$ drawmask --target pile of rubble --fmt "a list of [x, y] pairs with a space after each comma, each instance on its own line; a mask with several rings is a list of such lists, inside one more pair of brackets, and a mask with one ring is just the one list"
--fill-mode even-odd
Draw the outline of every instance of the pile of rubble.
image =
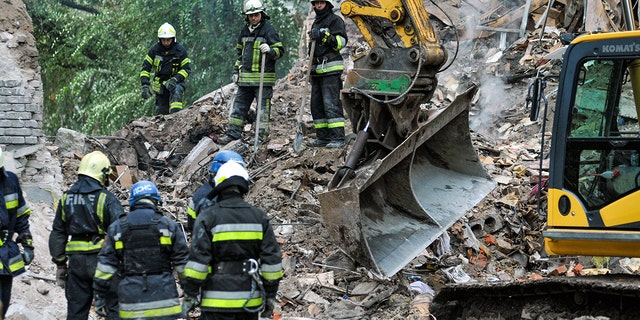
[[[252, 185], [247, 200], [261, 208], [270, 216], [283, 252], [285, 276], [281, 284], [279, 298], [281, 319], [429, 319], [429, 302], [444, 284], [456, 282], [512, 280], [554, 276], [570, 276], [609, 267], [606, 263], [588, 258], [550, 259], [544, 256], [541, 233], [546, 220], [537, 207], [545, 202], [544, 192], [535, 187], [546, 178], [547, 162], [540, 160], [542, 134], [540, 123], [530, 121], [526, 105], [527, 79], [539, 72], [557, 71], [558, 63], [545, 56], [559, 47], [558, 31], [550, 28], [538, 29], [502, 48], [504, 38], [488, 37], [487, 33], [500, 32], [501, 25], [492, 25], [493, 31], [484, 29], [474, 38], [468, 29], [457, 54], [470, 59], [456, 59], [452, 67], [439, 75], [440, 83], [432, 103], [442, 105], [474, 83], [482, 83], [479, 96], [474, 102], [471, 118], [472, 136], [482, 162], [499, 187], [395, 276], [387, 280], [378, 279], [342, 253], [323, 227], [317, 194], [324, 192], [333, 174], [345, 159], [348, 149], [303, 149], [297, 154], [293, 149], [298, 110], [308, 95], [303, 59], [297, 62], [287, 77], [278, 81], [272, 101], [270, 141], [257, 149], [253, 148], [251, 125], [247, 125], [243, 138], [224, 146], [216, 145], [213, 138], [224, 133], [235, 87], [230, 85], [218, 89], [196, 101], [191, 107], [175, 114], [134, 119], [124, 128], [108, 136], [94, 137], [61, 128], [51, 145], [8, 153], [10, 169], [17, 171], [25, 185], [25, 193], [33, 210], [32, 229], [36, 246], [36, 259], [29, 268], [28, 276], [15, 284], [11, 316], [33, 319], [40, 317], [64, 319], [64, 293], [54, 285], [55, 266], [50, 260], [46, 246], [56, 200], [74, 180], [81, 155], [99, 149], [109, 156], [116, 168], [111, 189], [126, 206], [129, 187], [138, 180], [150, 179], [160, 187], [166, 214], [181, 222], [186, 222], [186, 208], [190, 195], [206, 181], [211, 158], [221, 148], [236, 150], [247, 159]], [[630, 272], [638, 271], [638, 262], [628, 259], [619, 261], [619, 267]], [[303, 113], [305, 140], [313, 133], [309, 111]], [[435, 17], [447, 35], [447, 19]], [[446, 43], [454, 53], [453, 40]], [[548, 92], [553, 93], [554, 84], [550, 83]], [[458, 30], [466, 30], [453, 21]]]

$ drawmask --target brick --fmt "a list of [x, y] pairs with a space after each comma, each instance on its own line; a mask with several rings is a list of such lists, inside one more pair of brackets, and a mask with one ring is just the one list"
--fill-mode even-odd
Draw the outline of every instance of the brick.
[[5, 128], [5, 135], [10, 136], [29, 136], [32, 134], [32, 130], [28, 128]]
[[22, 85], [22, 81], [20, 80], [4, 80], [4, 86], [7, 87], [11, 88], [20, 86]]
[[24, 141], [25, 143], [24, 137], [14, 136], [9, 136], [4, 135], [0, 136], [0, 143], [5, 144], [24, 144]]
[[24, 138], [26, 144], [32, 144], [30, 145], [38, 144], [38, 137], [30, 136]]
[[23, 120], [31, 119], [31, 113], [29, 112], [5, 112], [4, 114], [4, 118], [7, 119], [11, 119], [18, 120], [25, 119]]
[[40, 105], [38, 104], [28, 104], [26, 105], [25, 106], [25, 110], [23, 111], [36, 112], [41, 112]]
[[7, 97], [7, 102], [10, 103], [22, 103], [27, 104], [32, 102], [32, 101], [31, 97], [23, 96], [11, 96]]
[[24, 127], [29, 128], [38, 128], [40, 127], [39, 123], [35, 120], [28, 120], [24, 121]]

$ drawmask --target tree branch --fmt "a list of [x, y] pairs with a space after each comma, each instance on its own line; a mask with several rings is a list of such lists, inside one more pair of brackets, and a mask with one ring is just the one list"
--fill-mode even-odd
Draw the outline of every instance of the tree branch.
[[100, 14], [99, 10], [92, 7], [78, 4], [72, 1], [60, 0], [59, 1], [59, 3], [64, 6], [70, 7], [70, 8], [83, 11], [94, 14]]

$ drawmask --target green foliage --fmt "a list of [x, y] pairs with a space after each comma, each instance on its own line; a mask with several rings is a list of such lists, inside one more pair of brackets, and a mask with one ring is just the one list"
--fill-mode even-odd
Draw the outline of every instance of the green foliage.
[[[193, 0], [171, 1], [145, 0], [75, 1], [57, 1], [23, 0], [33, 21], [44, 88], [44, 128], [46, 135], [54, 135], [58, 128], [65, 127], [91, 135], [107, 134], [120, 129], [133, 119], [146, 115], [154, 115], [155, 109], [153, 98], [146, 100], [141, 99], [139, 74], [142, 62], [150, 46], [158, 40], [155, 36], [158, 27], [165, 22], [171, 23], [176, 29], [178, 42], [184, 45], [193, 63], [192, 73], [187, 80], [187, 89], [185, 93], [185, 107], [206, 94], [230, 83], [238, 34], [245, 22], [241, 13], [242, 2], [230, 0]], [[297, 56], [297, 47], [302, 27], [294, 18], [297, 14], [280, 0], [266, 0], [267, 11], [287, 50], [285, 56], [277, 63], [277, 77], [285, 77]], [[296, 0], [293, 7], [308, 10], [308, 2]]]

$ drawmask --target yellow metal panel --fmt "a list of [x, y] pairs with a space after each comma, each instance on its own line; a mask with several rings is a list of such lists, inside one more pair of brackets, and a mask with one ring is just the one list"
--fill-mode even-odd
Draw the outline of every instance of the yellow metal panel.
[[640, 206], [638, 205], [640, 202], [640, 192], [635, 192], [601, 209], [601, 214], [604, 224], [608, 227], [634, 223], [640, 221]]
[[[572, 193], [562, 190], [550, 188], [548, 191], [548, 201], [549, 205], [548, 214], [548, 226], [551, 227], [557, 226], [570, 227], [588, 227], [588, 222], [584, 208], [578, 198]], [[564, 216], [558, 211], [558, 201], [563, 195], [568, 197], [570, 199], [571, 209], [568, 215]]]

